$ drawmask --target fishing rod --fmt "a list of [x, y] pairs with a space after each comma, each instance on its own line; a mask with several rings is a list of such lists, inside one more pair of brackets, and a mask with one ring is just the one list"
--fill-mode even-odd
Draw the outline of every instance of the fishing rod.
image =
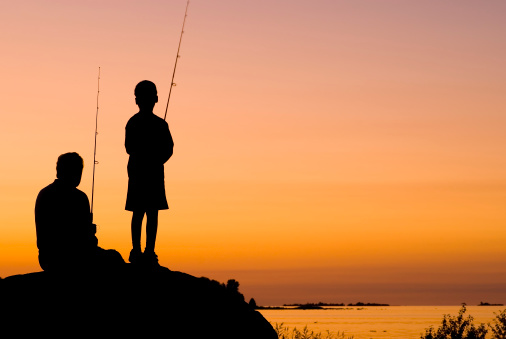
[[179, 53], [181, 45], [182, 38], [183, 36], [185, 23], [187, 15], [188, 8], [190, 1], [191, 0], [188, 0], [187, 3], [184, 18], [180, 36], [180, 38], [177, 52], [175, 62], [173, 73], [170, 87], [169, 92], [166, 108], [165, 113], [164, 120], [166, 120], [167, 112], [171, 95], [172, 87], [177, 85], [174, 83], [174, 79], [176, 71], [177, 64], [180, 57]]
[[92, 223], [93, 221], [93, 211], [94, 195], [95, 173], [95, 167], [97, 163], [98, 165], [98, 161], [96, 161], [97, 137], [98, 133], [98, 122], [99, 104], [100, 82], [100, 68], [99, 66], [98, 73], [97, 91], [97, 95], [96, 120], [95, 132], [94, 141], [94, 149], [93, 170], [92, 186], [91, 203], [91, 210], [90, 208], [91, 217]]

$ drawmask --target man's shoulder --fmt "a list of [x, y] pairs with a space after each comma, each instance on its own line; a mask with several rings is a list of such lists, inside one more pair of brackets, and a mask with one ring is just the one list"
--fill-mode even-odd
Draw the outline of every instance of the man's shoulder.
[[36, 212], [40, 209], [42, 205], [50, 204], [51, 201], [55, 199], [53, 198], [58, 195], [57, 193], [57, 189], [55, 183], [56, 182], [53, 182], [40, 190], [37, 196], [35, 204]]
[[51, 183], [40, 190], [38, 195], [39, 197], [42, 196], [49, 194], [55, 189], [55, 182], [53, 182]]
[[66, 195], [73, 195], [78, 197], [87, 199], [87, 194], [77, 188], [73, 187], [65, 187], [60, 184], [55, 180], [55, 181], [45, 187], [39, 191], [38, 198], [50, 196], [60, 195], [63, 193]]
[[85, 193], [77, 188], [75, 188], [75, 194], [76, 194], [83, 197], [87, 198], [87, 197], [86, 193]]
[[84, 201], [89, 202], [88, 197], [85, 193], [77, 188], [72, 188], [69, 193], [73, 196], [73, 198], [80, 201]]

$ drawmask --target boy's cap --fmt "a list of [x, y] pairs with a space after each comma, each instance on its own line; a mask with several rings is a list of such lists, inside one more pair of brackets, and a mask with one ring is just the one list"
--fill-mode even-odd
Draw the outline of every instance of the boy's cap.
[[156, 85], [152, 82], [147, 80], [143, 80], [136, 85], [134, 93], [136, 97], [150, 97], [157, 96], [157, 92]]

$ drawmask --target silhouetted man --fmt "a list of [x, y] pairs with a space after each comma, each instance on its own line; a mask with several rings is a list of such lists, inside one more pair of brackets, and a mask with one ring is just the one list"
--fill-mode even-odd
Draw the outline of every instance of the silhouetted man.
[[83, 159], [76, 153], [66, 153], [59, 156], [57, 163], [57, 179], [52, 183], [40, 191], [37, 197], [35, 208], [35, 217], [37, 237], [37, 246], [39, 250], [39, 261], [41, 268], [45, 271], [65, 271], [81, 269], [90, 269], [103, 268], [123, 264], [124, 261], [119, 253], [113, 250], [105, 250], [97, 246], [98, 240], [96, 236], [96, 225], [92, 223], [89, 201], [85, 193], [77, 189], [81, 179], [83, 167]]
[[[126, 126], [125, 137], [125, 149], [130, 156], [127, 169], [129, 178], [126, 204], [125, 209], [133, 212], [131, 224], [132, 242], [132, 249], [128, 260], [132, 263], [158, 264], [158, 260], [154, 250], [155, 246], [158, 222], [158, 211], [168, 209], [165, 192], [164, 173], [164, 163], [172, 156], [174, 143], [167, 123], [153, 113], [153, 108], [158, 101], [157, 90], [153, 82], [145, 80], [137, 84], [135, 91], [135, 99], [140, 111], [130, 118]], [[145, 213], [147, 217], [146, 228], [146, 246], [143, 254], [140, 245], [142, 224]]]

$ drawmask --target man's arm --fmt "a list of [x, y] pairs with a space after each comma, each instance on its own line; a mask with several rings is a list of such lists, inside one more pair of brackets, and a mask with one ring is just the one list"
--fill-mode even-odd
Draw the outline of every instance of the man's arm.
[[37, 246], [39, 250], [42, 248], [49, 246], [48, 241], [51, 238], [47, 235], [50, 226], [47, 221], [47, 207], [45, 203], [43, 190], [38, 195], [36, 199], [35, 208], [34, 213], [35, 211], [35, 220], [36, 230]]
[[83, 201], [83, 216], [85, 235], [88, 240], [89, 238], [89, 243], [93, 246], [97, 246], [98, 242], [98, 239], [95, 234], [96, 234], [96, 224], [93, 223], [92, 215], [90, 211], [90, 205], [89, 200], [87, 196], [84, 192], [81, 192]]

